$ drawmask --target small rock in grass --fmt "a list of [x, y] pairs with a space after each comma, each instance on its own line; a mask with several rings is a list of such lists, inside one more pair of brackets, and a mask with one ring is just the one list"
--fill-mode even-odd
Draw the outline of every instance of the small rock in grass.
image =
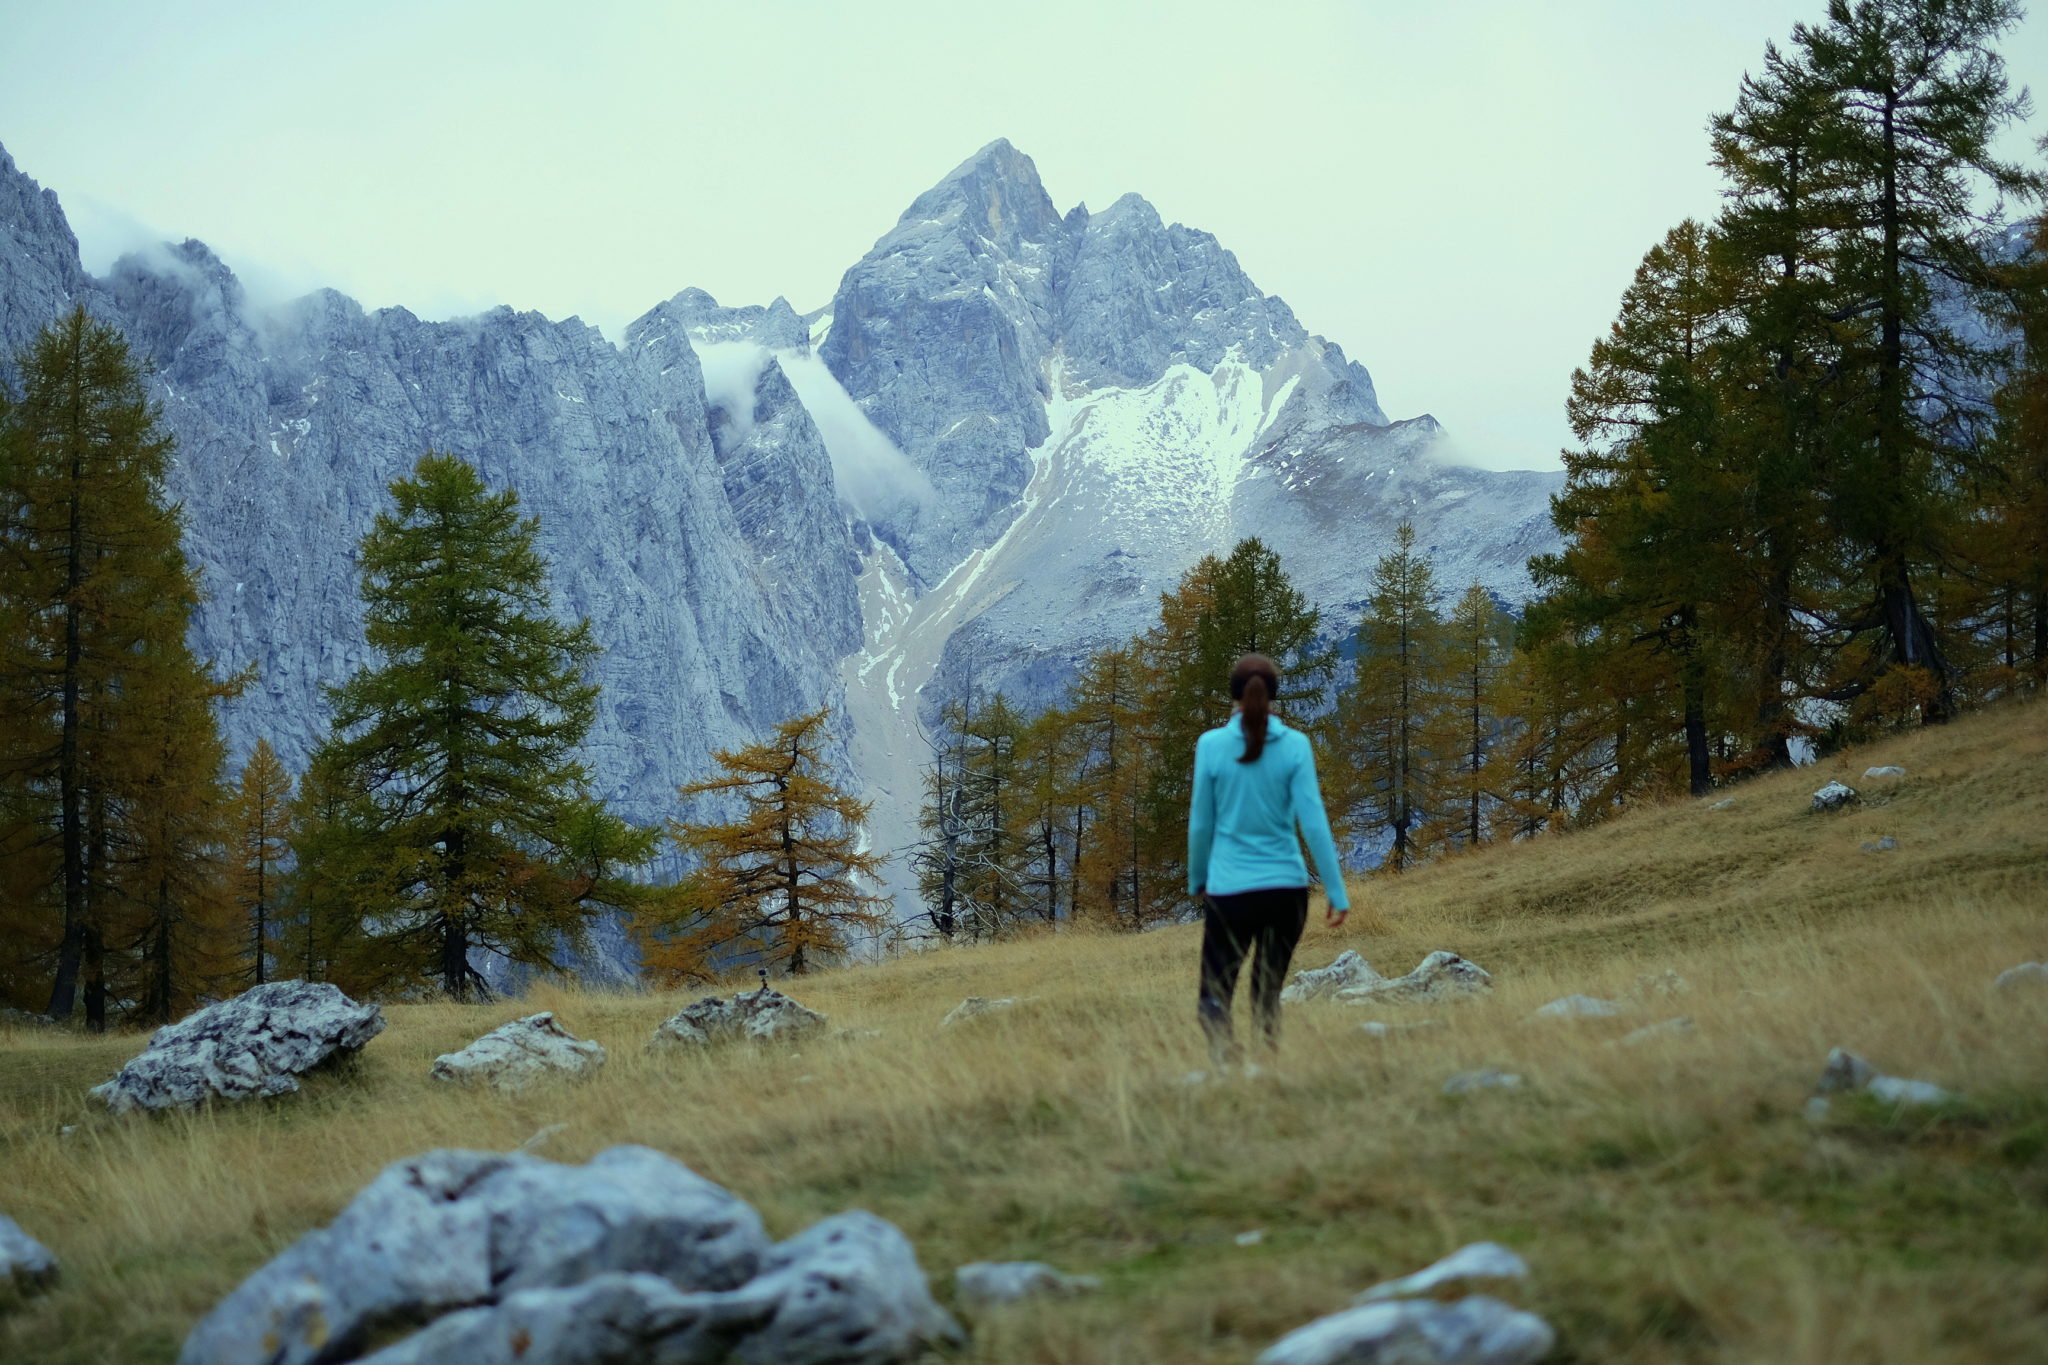
[[1383, 979], [1337, 990], [1332, 998], [1344, 1004], [1367, 1004], [1383, 1002], [1411, 1002], [1445, 1000], [1485, 993], [1492, 989], [1492, 976], [1475, 964], [1452, 952], [1439, 950], [1430, 953], [1409, 973], [1399, 978]]
[[1442, 1088], [1442, 1093], [1448, 1095], [1458, 1095], [1486, 1089], [1512, 1089], [1521, 1087], [1522, 1076], [1489, 1068], [1459, 1073], [1446, 1080]]
[[989, 998], [970, 996], [965, 999], [941, 1020], [941, 1027], [950, 1027], [971, 1019], [1012, 1010], [1028, 998]]
[[1374, 1286], [1356, 1297], [1353, 1302], [1360, 1305], [1390, 1299], [1410, 1298], [1428, 1295], [1445, 1286], [1477, 1280], [1521, 1279], [1528, 1277], [1528, 1266], [1516, 1253], [1496, 1242], [1480, 1242], [1465, 1246], [1418, 1272]]
[[25, 1296], [39, 1292], [55, 1281], [58, 1262], [49, 1250], [30, 1236], [10, 1217], [0, 1213], [0, 1286], [11, 1286], [16, 1293]]
[[1896, 779], [1906, 777], [1906, 769], [1900, 766], [1890, 765], [1868, 767], [1863, 775], [1867, 779]]
[[[1867, 1092], [1894, 1104], [1920, 1106], [1944, 1103], [1957, 1098], [1952, 1092], [1930, 1082], [1893, 1077], [1882, 1073], [1861, 1057], [1839, 1047], [1831, 1050], [1822, 1074], [1815, 1088], [1815, 1097], [1821, 1099], [1839, 1093]], [[1815, 1117], [1813, 1105], [1809, 1104], [1809, 1117]], [[1824, 1115], [1826, 1111], [1824, 1103], [1819, 1112]]]
[[1281, 993], [1282, 1003], [1296, 1003], [1335, 993], [1339, 990], [1373, 983], [1383, 979], [1356, 951], [1347, 949], [1341, 953], [1325, 968], [1298, 971]]
[[675, 1046], [703, 1046], [741, 1041], [787, 1043], [823, 1031], [827, 1017], [763, 983], [757, 990], [736, 994], [729, 1000], [712, 996], [693, 1002], [657, 1025], [647, 1047], [653, 1051]]
[[960, 1266], [955, 1273], [955, 1294], [960, 1306], [970, 1312], [978, 1313], [996, 1306], [1039, 1297], [1067, 1297], [1097, 1290], [1102, 1285], [1098, 1277], [1066, 1274], [1043, 1262], [976, 1262]]
[[1638, 1028], [1616, 1040], [1610, 1045], [1631, 1047], [1691, 1034], [1695, 1028], [1692, 1016], [1680, 1016]]
[[356, 1003], [332, 984], [293, 980], [263, 984], [155, 1030], [145, 1051], [127, 1063], [113, 1079], [89, 1092], [116, 1113], [189, 1107], [210, 1100], [230, 1100], [281, 1095], [298, 1091], [298, 1076], [357, 1052], [385, 1028], [379, 1007]]
[[26, 1030], [44, 1030], [56, 1027], [56, 1023], [49, 1016], [30, 1012], [11, 1007], [0, 1007], [0, 1028], [10, 1028]]
[[1628, 1013], [1630, 1008], [1622, 1003], [1577, 994], [1573, 994], [1550, 1002], [1534, 1011], [1527, 1017], [1531, 1021], [1565, 1019], [1611, 1018]]
[[1899, 846], [1897, 838], [1887, 835], [1873, 841], [1863, 841], [1860, 847], [1862, 852], [1879, 852], [1896, 850]]
[[1826, 813], [1842, 809], [1860, 800], [1859, 795], [1854, 789], [1838, 781], [1831, 781], [1813, 793], [1811, 808], [1815, 813]]
[[1266, 1234], [1263, 1229], [1254, 1229], [1237, 1234], [1234, 1240], [1235, 1245], [1246, 1248], [1258, 1245], [1264, 1241]]
[[2004, 992], [2020, 992], [2048, 990], [2048, 963], [2030, 961], [2005, 970], [1995, 979], [1994, 989]]
[[550, 1012], [544, 1012], [503, 1023], [459, 1051], [437, 1057], [430, 1074], [433, 1079], [445, 1082], [483, 1083], [501, 1090], [517, 1090], [542, 1079], [587, 1077], [596, 1073], [606, 1062], [605, 1049], [595, 1041], [579, 1039], [568, 1033]]
[[1556, 1334], [1542, 1319], [1487, 1296], [1475, 1295], [1447, 1304], [1426, 1300], [1384, 1302], [1355, 1307], [1317, 1320], [1287, 1335], [1257, 1358], [1257, 1365], [1533, 1365], [1553, 1348]]
[[1391, 1023], [1374, 1020], [1364, 1021], [1359, 1026], [1359, 1032], [1371, 1037], [1383, 1039], [1398, 1035], [1437, 1030], [1447, 1027], [1444, 1020], [1436, 1018]]
[[1729, 808], [1736, 804], [1736, 797], [1727, 797], [1713, 803], [1706, 808], [1710, 811], [1717, 811]]

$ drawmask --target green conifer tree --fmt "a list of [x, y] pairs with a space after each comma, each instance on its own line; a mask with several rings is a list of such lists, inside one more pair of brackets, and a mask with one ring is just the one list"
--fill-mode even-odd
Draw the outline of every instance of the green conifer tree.
[[430, 453], [391, 487], [396, 509], [379, 515], [360, 549], [367, 641], [383, 658], [331, 691], [335, 731], [314, 763], [366, 781], [368, 825], [352, 833], [358, 868], [375, 868], [378, 881], [365, 887], [346, 877], [339, 883], [368, 893], [356, 908], [385, 941], [387, 984], [431, 980], [457, 1000], [488, 991], [471, 955], [480, 952], [540, 970], [555, 970], [562, 945], [582, 948], [592, 916], [637, 902], [629, 868], [652, 857], [652, 837], [624, 841], [618, 861], [580, 868], [571, 836], [592, 818], [585, 770], [575, 755], [594, 718], [598, 687], [583, 678], [595, 648], [586, 622], [566, 626], [551, 614], [536, 520], [519, 516], [515, 491], [490, 492], [475, 469], [455, 456]]

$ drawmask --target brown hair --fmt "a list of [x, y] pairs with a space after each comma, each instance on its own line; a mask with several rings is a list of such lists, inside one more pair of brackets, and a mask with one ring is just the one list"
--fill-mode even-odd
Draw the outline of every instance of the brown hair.
[[1246, 739], [1245, 751], [1238, 762], [1254, 762], [1261, 756], [1267, 737], [1270, 701], [1277, 692], [1277, 672], [1271, 660], [1262, 654], [1247, 654], [1239, 659], [1231, 673], [1229, 687], [1231, 697], [1242, 705], [1242, 729]]

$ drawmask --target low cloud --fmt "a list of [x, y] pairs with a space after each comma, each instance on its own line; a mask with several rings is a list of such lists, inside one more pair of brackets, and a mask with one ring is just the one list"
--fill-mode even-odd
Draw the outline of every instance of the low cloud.
[[754, 396], [761, 375], [771, 360], [777, 361], [820, 433], [830, 456], [838, 498], [858, 517], [877, 520], [932, 499], [934, 491], [927, 476], [869, 418], [815, 353], [795, 350], [774, 351], [751, 342], [692, 343], [704, 374], [707, 401], [727, 412], [735, 439], [744, 439], [755, 423]]

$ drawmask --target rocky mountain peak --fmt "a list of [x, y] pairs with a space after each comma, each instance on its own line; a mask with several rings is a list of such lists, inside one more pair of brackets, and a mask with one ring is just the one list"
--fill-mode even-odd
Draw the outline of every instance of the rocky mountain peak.
[[1051, 241], [1063, 235], [1063, 221], [1041, 181], [1034, 162], [1005, 139], [997, 139], [966, 160], [914, 201], [898, 221], [898, 229], [940, 225], [985, 239], [1001, 252], [1014, 254], [1026, 243]]

